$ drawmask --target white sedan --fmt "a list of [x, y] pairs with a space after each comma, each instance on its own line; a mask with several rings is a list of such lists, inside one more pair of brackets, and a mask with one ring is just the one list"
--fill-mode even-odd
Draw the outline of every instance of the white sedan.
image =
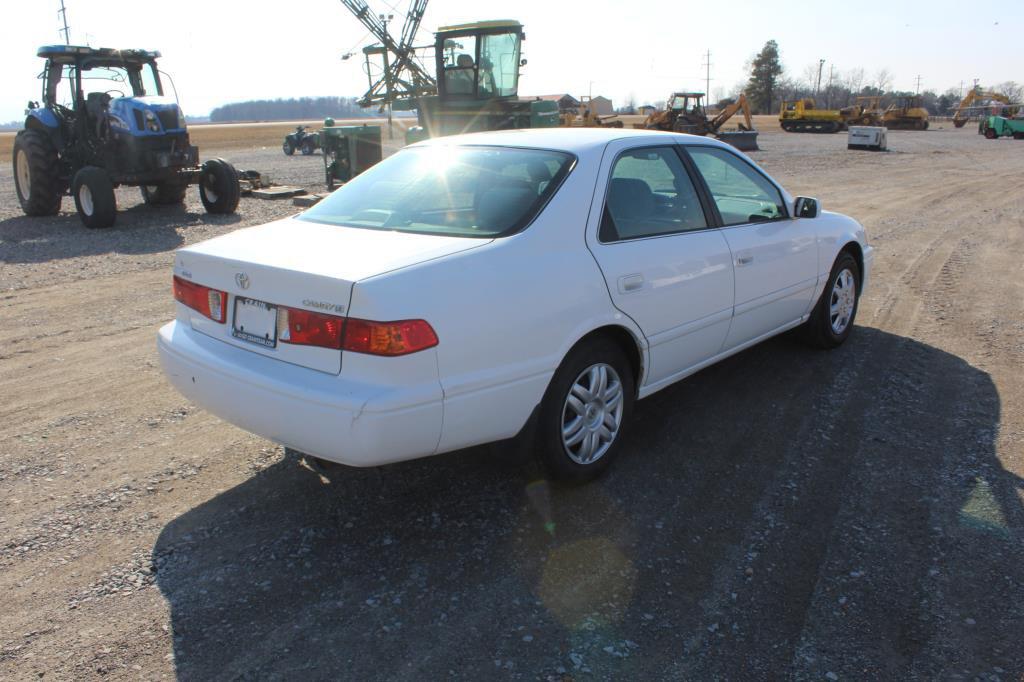
[[614, 129], [544, 129], [473, 134], [435, 139], [406, 148], [354, 179], [312, 209], [291, 218], [232, 233], [177, 251], [173, 277], [178, 316], [158, 332], [158, 348], [165, 373], [182, 394], [233, 424], [322, 460], [357, 466], [383, 465], [530, 433], [550, 476], [583, 482], [604, 471], [621, 445], [634, 402], [769, 337], [800, 325], [815, 345], [834, 348], [849, 336], [873, 258], [862, 227], [849, 217], [820, 210], [816, 199], [792, 197], [747, 157], [712, 139], [668, 133]]

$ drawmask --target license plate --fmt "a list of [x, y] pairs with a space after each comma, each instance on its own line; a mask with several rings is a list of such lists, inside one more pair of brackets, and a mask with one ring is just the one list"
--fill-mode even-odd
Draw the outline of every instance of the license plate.
[[236, 296], [233, 323], [232, 336], [253, 343], [272, 348], [276, 347], [277, 321], [277, 306], [260, 301]]

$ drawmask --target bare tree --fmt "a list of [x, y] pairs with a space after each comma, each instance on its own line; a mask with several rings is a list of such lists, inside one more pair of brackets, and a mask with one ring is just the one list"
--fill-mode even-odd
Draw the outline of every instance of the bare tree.
[[842, 77], [842, 81], [846, 87], [854, 96], [860, 93], [864, 85], [865, 76], [865, 72], [863, 68], [856, 68], [847, 71], [844, 77]]
[[1020, 103], [1024, 98], [1024, 86], [1021, 85], [1014, 81], [1006, 81], [995, 86], [994, 89], [996, 92], [1005, 96], [1013, 103]]
[[876, 72], [875, 81], [877, 89], [883, 93], [887, 91], [891, 87], [893, 79], [893, 74], [888, 69], [884, 68]]

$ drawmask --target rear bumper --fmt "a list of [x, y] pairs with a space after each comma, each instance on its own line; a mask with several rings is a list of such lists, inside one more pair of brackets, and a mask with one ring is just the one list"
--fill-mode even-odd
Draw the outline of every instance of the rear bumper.
[[157, 345], [163, 370], [174, 386], [189, 399], [228, 422], [273, 441], [311, 455], [352, 466], [375, 466], [435, 454], [440, 437], [443, 407], [439, 386], [436, 400], [423, 401], [422, 391], [403, 400], [402, 389], [363, 384], [265, 357], [205, 336], [177, 320], [158, 330]]

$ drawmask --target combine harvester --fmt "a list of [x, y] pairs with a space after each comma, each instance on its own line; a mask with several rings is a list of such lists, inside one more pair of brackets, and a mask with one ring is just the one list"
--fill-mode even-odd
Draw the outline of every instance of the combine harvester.
[[[711, 135], [743, 151], [758, 151], [757, 132], [754, 128], [747, 98], [741, 93], [735, 102], [729, 105], [713, 117], [709, 118], [703, 103], [704, 93], [696, 92], [673, 92], [667, 100], [667, 109], [652, 112], [642, 124], [634, 124], [635, 128], [670, 131], [698, 135]], [[739, 131], [721, 131], [722, 126], [737, 113], [742, 110], [744, 117], [744, 123], [739, 125]]]

